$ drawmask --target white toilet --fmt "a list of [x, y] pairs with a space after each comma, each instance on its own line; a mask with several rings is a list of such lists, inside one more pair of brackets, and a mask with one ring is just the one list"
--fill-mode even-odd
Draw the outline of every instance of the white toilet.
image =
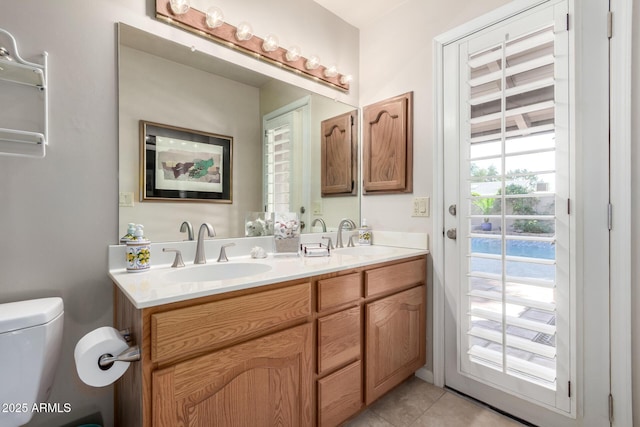
[[15, 427], [25, 425], [32, 417], [33, 404], [45, 403], [49, 397], [60, 354], [63, 330], [63, 300], [57, 297], [47, 298], [0, 304], [0, 427]]

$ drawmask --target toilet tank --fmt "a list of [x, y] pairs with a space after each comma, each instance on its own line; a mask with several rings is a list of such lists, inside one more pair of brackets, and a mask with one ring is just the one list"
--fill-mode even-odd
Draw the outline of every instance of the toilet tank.
[[0, 405], [5, 405], [0, 410], [0, 426], [15, 427], [27, 423], [31, 418], [33, 405], [46, 402], [49, 397], [58, 363], [62, 341], [63, 325], [63, 302], [60, 297], [47, 298], [0, 304]]

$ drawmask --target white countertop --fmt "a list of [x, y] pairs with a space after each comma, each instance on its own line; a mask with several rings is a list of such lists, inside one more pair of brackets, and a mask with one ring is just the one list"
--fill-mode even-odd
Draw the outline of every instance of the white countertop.
[[[227, 292], [245, 289], [334, 272], [342, 270], [427, 254], [429, 250], [384, 246], [385, 250], [375, 251], [366, 255], [341, 254], [339, 250], [332, 251], [330, 257], [282, 257], [269, 254], [267, 258], [253, 259], [249, 256], [234, 256], [228, 251], [229, 258], [228, 265], [239, 264], [238, 268], [242, 268], [245, 263], [267, 264], [271, 267], [269, 271], [239, 278], [220, 280], [214, 279], [205, 281], [179, 282], [170, 279], [170, 273], [180, 270], [202, 268], [203, 265], [193, 265], [190, 259], [185, 257], [185, 267], [179, 269], [171, 268], [170, 263], [155, 265], [145, 272], [128, 273], [125, 268], [118, 268], [116, 263], [110, 262], [109, 276], [134, 305], [139, 309]], [[120, 256], [118, 246], [110, 247], [110, 256]], [[184, 241], [177, 244], [164, 244], [163, 247], [173, 247], [183, 245]], [[206, 266], [216, 263], [215, 258], [209, 258]], [[152, 264], [154, 259], [154, 249], [152, 245]], [[215, 253], [217, 258], [217, 252], [210, 251], [209, 256]], [[124, 249], [122, 249], [122, 259], [124, 259]], [[164, 256], [161, 261], [168, 260]]]

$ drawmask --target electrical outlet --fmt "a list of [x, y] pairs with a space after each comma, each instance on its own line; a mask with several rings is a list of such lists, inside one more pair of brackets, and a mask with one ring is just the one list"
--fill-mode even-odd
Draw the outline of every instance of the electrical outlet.
[[122, 207], [133, 207], [134, 205], [134, 193], [132, 192], [120, 192], [119, 195], [119, 206]]
[[428, 217], [430, 208], [430, 201], [429, 197], [413, 197], [412, 217]]

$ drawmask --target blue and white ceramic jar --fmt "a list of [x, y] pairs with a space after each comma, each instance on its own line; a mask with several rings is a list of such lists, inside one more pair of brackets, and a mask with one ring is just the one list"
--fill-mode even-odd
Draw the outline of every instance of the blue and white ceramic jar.
[[145, 271], [150, 268], [150, 241], [145, 238], [143, 234], [143, 226], [137, 224], [134, 238], [126, 242], [126, 263], [128, 272], [136, 272]]

